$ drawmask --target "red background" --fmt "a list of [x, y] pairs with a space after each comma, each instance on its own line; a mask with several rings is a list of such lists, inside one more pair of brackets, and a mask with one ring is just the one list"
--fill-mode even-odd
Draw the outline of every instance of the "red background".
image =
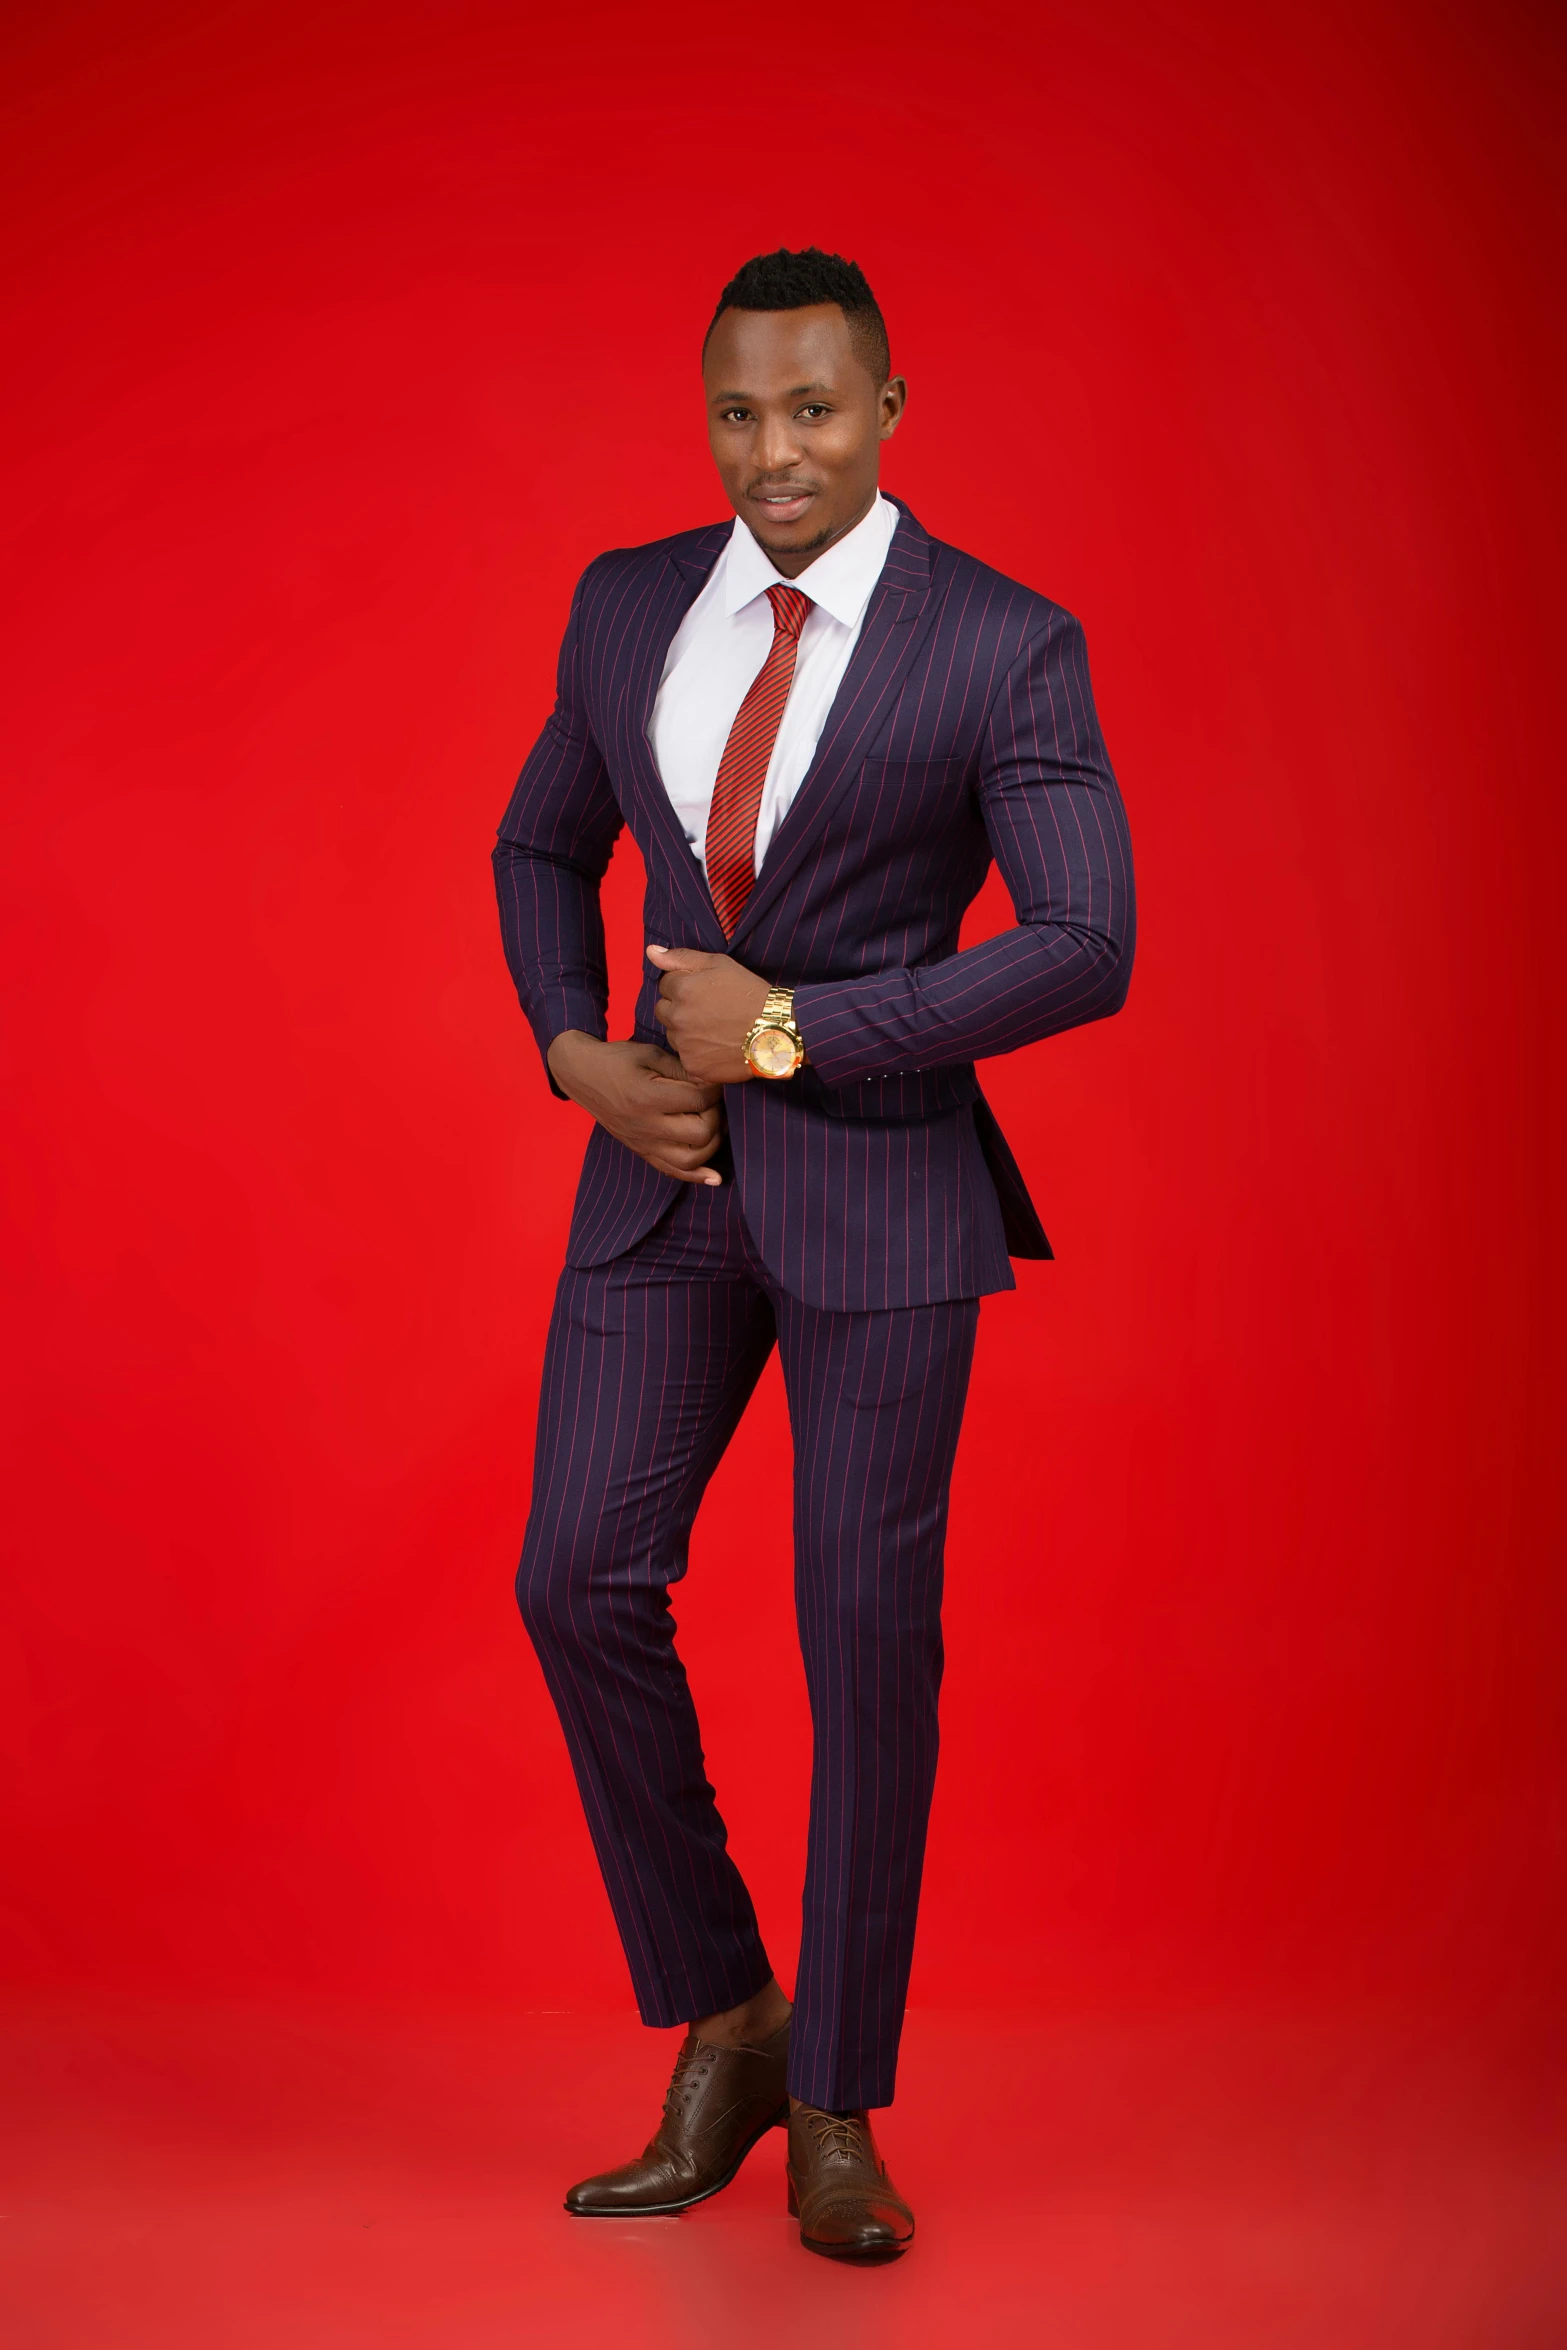
[[[887, 474], [925, 524], [1079, 612], [1138, 850], [1143, 944], [1125, 1015], [992, 1067], [988, 1081], [1060, 1255], [987, 1307], [950, 1540], [945, 1740], [914, 1995], [930, 2002], [1413, 1992], [1524, 1999], [1554, 1979], [1554, 1558], [1560, 1342], [1551, 1048], [1559, 962], [1560, 356], [1547, 303], [1562, 257], [1546, 157], [1560, 91], [1560, 18], [1526, 6], [975, 6], [771, 15], [700, 5], [51, 5], [11, 7], [5, 20], [7, 900], [15, 1564], [0, 1727], [11, 1792], [5, 1965], [18, 1984], [623, 2005], [626, 1983], [551, 1712], [512, 1607], [542, 1338], [585, 1127], [548, 1096], [498, 951], [486, 853], [514, 773], [543, 715], [570, 584], [593, 553], [719, 515], [700, 423], [696, 347], [719, 284], [754, 249], [815, 240], [859, 257], [884, 303], [912, 401]], [[781, 1498], [752, 1485], [743, 1435], [707, 1504], [678, 1612], [732, 1836], [780, 1961], [792, 1959], [809, 1747]], [[621, 1018], [637, 951], [634, 856], [611, 873]], [[751, 1423], [783, 1424], [775, 1375]]]

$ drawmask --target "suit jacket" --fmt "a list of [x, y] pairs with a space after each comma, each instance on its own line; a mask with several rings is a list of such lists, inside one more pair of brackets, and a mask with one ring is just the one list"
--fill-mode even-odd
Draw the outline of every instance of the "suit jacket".
[[[728, 537], [728, 523], [598, 557], [577, 585], [560, 656], [557, 702], [526, 762], [499, 829], [494, 861], [507, 961], [542, 1053], [569, 1027], [606, 1035], [608, 987], [599, 886], [621, 825], [629, 826], [646, 864], [646, 938], [731, 955], [775, 984], [792, 985], [810, 1062], [795, 1078], [727, 1087], [726, 1105], [742, 1213], [771, 1274], [813, 1306], [857, 1311], [935, 1302], [1014, 1286], [1008, 1257], [1052, 1254], [1024, 1181], [976, 1082], [974, 1062], [1118, 1010], [1126, 995], [1134, 945], [1134, 898], [1127, 822], [1094, 710], [1082, 629], [1069, 612], [928, 535], [905, 507], [809, 772], [772, 841], [733, 940], [726, 940], [699, 866], [667, 797], [645, 732], [670, 641]], [[667, 1209], [679, 1186], [598, 1127], [587, 1148], [566, 1254], [574, 1266], [603, 1263], [635, 1244]], [[1018, 914], [1016, 927], [959, 953], [959, 924], [995, 859]], [[633, 1034], [663, 1044], [653, 1010], [658, 977], [648, 966]]]

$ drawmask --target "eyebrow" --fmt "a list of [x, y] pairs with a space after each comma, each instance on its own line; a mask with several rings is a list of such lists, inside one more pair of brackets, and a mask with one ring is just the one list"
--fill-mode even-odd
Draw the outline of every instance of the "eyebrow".
[[[831, 392], [833, 388], [830, 384], [818, 381], [790, 387], [782, 396], [794, 399], [810, 392]], [[717, 392], [711, 396], [715, 402], [724, 403], [755, 400], [759, 395], [746, 391], [730, 390]]]

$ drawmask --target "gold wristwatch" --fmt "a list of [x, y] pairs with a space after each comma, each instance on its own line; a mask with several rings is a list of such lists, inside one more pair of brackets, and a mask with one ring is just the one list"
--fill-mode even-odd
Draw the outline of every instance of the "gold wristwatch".
[[793, 1016], [793, 992], [792, 988], [770, 988], [759, 1016], [745, 1036], [742, 1048], [746, 1061], [755, 1075], [772, 1080], [791, 1077], [805, 1060], [805, 1043]]

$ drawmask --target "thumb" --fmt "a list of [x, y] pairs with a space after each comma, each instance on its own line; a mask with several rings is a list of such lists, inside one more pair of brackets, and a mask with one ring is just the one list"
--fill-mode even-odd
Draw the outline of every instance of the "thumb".
[[660, 969], [681, 972], [694, 971], [719, 958], [700, 950], [670, 948], [661, 945], [649, 944], [646, 949], [647, 959]]

